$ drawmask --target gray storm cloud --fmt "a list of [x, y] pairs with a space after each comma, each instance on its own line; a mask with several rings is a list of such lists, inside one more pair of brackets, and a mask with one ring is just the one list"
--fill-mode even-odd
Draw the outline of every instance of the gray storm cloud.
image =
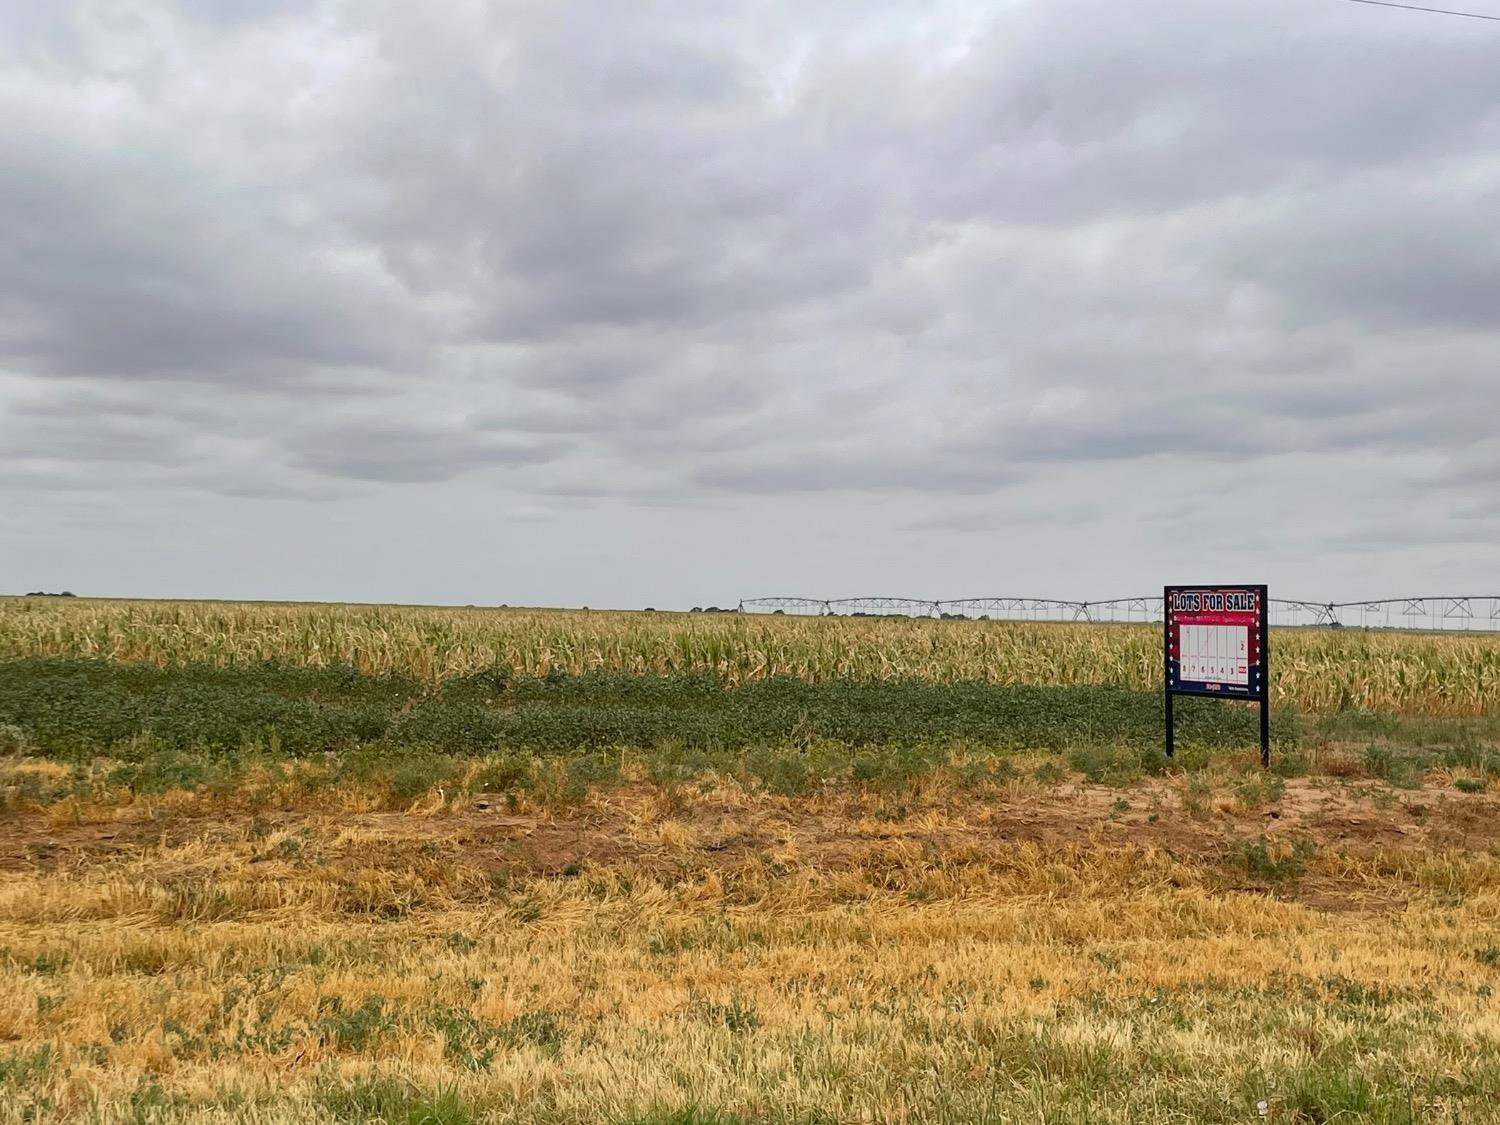
[[[66, 547], [84, 512], [161, 521], [179, 504], [258, 502], [252, 523], [311, 504], [448, 511], [493, 494], [497, 510], [573, 514], [578, 537], [600, 513], [795, 502], [801, 527], [858, 504], [921, 503], [890, 525], [974, 533], [1014, 518], [1044, 536], [1046, 511], [1134, 519], [1167, 488], [1243, 488], [1259, 505], [1302, 514], [1312, 473], [1335, 516], [1288, 515], [1305, 557], [1393, 538], [1475, 551], [1499, 532], [1491, 420], [1500, 406], [1500, 162], [1500, 26], [1312, 0], [1203, 5], [1192, 0], [1023, 0], [980, 11], [963, 4], [527, 4], [192, 3], [17, 5], [0, 16], [0, 492], [8, 501], [7, 538]], [[1427, 518], [1391, 527], [1390, 507], [1421, 498]], [[1217, 514], [1201, 525], [1204, 541], [1225, 534]]]

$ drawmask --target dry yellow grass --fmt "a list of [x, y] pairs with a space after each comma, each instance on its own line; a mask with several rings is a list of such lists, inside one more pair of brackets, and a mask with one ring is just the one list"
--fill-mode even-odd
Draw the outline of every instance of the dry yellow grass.
[[[1499, 981], [1500, 862], [1423, 835], [1448, 814], [1439, 796], [1417, 793], [1389, 816], [1302, 781], [1284, 816], [1328, 837], [1327, 801], [1345, 826], [1389, 821], [1391, 843], [1322, 848], [1278, 895], [1248, 888], [1216, 845], [1247, 826], [1224, 818], [1171, 838], [1170, 813], [1072, 841], [1018, 838], [1006, 818], [1041, 806], [1053, 828], [1091, 821], [1093, 794], [1064, 785], [955, 806], [950, 793], [910, 794], [904, 815], [854, 796], [787, 802], [720, 786], [691, 801], [640, 790], [597, 797], [565, 824], [463, 814], [196, 821], [166, 820], [122, 844], [132, 810], [75, 856], [28, 844], [33, 860], [0, 875], [0, 1120], [390, 1122], [673, 1120], [662, 1115], [696, 1106], [700, 1121], [1244, 1121], [1263, 1097], [1271, 1120], [1385, 1120], [1491, 1120], [1500, 1090], [1500, 1022], [1490, 988]], [[1169, 784], [1123, 793], [1138, 806], [1176, 799]], [[577, 847], [577, 869], [545, 875], [558, 847]], [[725, 858], [724, 840], [757, 832], [761, 843]], [[46, 833], [24, 816], [12, 830]]]
[[[499, 665], [521, 676], [606, 669], [634, 673], [710, 672], [733, 684], [769, 677], [958, 680], [1049, 685], [1100, 684], [1155, 690], [1161, 680], [1160, 633], [1150, 626], [858, 619], [378, 606], [0, 598], [0, 659], [42, 655], [89, 656], [156, 663], [285, 661], [312, 665], [347, 664], [367, 672], [399, 671], [433, 681]], [[1500, 634], [1447, 635], [1279, 630], [1272, 635], [1275, 702], [1313, 713], [1356, 707], [1428, 715], [1491, 714], [1500, 704]]]

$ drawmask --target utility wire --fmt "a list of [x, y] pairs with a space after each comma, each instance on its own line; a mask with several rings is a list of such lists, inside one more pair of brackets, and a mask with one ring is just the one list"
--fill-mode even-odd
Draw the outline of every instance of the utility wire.
[[1500, 22], [1500, 15], [1486, 14], [1465, 11], [1451, 10], [1394, 2], [1394, 0], [1348, 0], [1348, 2], [1365, 4], [1370, 5], [1458, 17]]

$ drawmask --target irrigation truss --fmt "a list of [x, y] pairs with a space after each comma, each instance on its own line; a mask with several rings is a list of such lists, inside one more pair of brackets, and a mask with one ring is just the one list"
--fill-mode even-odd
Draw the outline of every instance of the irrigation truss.
[[[766, 597], [741, 600], [737, 608], [740, 613], [775, 613], [828, 616], [888, 616], [1045, 621], [1130, 622], [1161, 622], [1163, 611], [1161, 595], [1083, 601], [1027, 597], [990, 597], [941, 600], [900, 597], [858, 597], [834, 599], [795, 597]], [[1409, 629], [1433, 631], [1474, 630], [1500, 632], [1500, 599], [1500, 595], [1416, 597], [1341, 602], [1269, 598], [1271, 623], [1276, 626], [1381, 629]]]

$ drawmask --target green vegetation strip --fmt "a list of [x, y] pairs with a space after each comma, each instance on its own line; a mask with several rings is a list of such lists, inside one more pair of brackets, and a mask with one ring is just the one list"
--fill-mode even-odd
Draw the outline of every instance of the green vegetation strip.
[[[906, 747], [962, 744], [966, 749], [1067, 749], [1080, 746], [1122, 746], [1155, 751], [1162, 739], [1162, 704], [1158, 693], [1099, 687], [1046, 687], [906, 681], [808, 683], [784, 678], [728, 689], [713, 675], [633, 676], [611, 673], [524, 679], [489, 672], [432, 687], [402, 675], [368, 676], [349, 669], [193, 666], [165, 668], [71, 659], [34, 659], [0, 663], [0, 724], [20, 733], [32, 753], [70, 761], [105, 756], [127, 759], [162, 750], [223, 754], [254, 751], [294, 757], [367, 748], [478, 756], [509, 750], [545, 755], [620, 747], [679, 747], [707, 753], [832, 742], [851, 747]], [[1249, 709], [1207, 701], [1184, 701], [1178, 712], [1178, 736], [1186, 746], [1246, 746], [1256, 741], [1256, 716]], [[1292, 734], [1292, 717], [1279, 716], [1278, 740]]]

